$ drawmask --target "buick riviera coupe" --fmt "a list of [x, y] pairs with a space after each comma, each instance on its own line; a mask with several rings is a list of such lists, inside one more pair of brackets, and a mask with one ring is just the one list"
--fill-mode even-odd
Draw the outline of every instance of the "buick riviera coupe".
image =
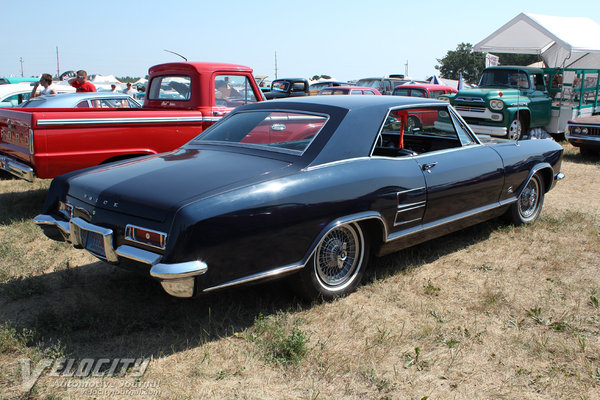
[[[353, 291], [360, 282], [371, 256], [381, 256], [503, 214], [516, 224], [532, 223], [539, 216], [545, 195], [563, 175], [560, 171], [563, 148], [552, 140], [518, 141], [492, 140], [481, 142], [447, 102], [394, 96], [322, 96], [277, 100], [242, 106], [184, 146], [172, 152], [104, 165], [62, 175], [52, 181], [42, 214], [34, 219], [50, 239], [66, 240], [105, 261], [139, 271], [160, 281], [166, 293], [183, 298], [251, 282], [285, 276], [304, 297], [329, 299]], [[409, 116], [434, 111], [441, 123], [419, 128], [406, 129]]]

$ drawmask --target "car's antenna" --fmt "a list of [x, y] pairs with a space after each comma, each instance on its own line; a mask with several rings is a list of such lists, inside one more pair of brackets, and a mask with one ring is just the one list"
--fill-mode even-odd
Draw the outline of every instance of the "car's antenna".
[[176, 52], [165, 49], [164, 50], [164, 51], [174, 54], [180, 57], [186, 61], [186, 62], [188, 61], [187, 58], [178, 53], [176, 53]]

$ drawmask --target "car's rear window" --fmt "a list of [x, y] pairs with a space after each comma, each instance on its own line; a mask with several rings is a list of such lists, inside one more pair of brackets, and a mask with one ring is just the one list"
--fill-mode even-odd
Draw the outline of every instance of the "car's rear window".
[[328, 119], [325, 115], [278, 111], [253, 111], [237, 113], [215, 125], [195, 139], [195, 143], [217, 142], [224, 144], [255, 147], [295, 154], [302, 154], [314, 139]]
[[191, 78], [188, 76], [159, 76], [152, 79], [150, 83], [148, 94], [148, 99], [152, 100], [186, 101], [190, 99], [191, 91]]

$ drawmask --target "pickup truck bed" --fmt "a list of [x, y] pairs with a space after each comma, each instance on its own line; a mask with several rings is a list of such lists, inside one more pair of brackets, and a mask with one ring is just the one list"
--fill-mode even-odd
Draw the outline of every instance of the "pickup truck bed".
[[37, 109], [33, 112], [17, 111], [19, 109], [5, 109], [0, 117], [0, 167], [23, 179], [31, 181], [36, 176], [40, 178], [51, 178], [66, 172], [121, 159], [144, 155], [155, 154], [175, 149], [190, 140], [219, 118], [204, 115], [200, 112], [159, 110], [101, 109], [92, 110], [74, 109]]
[[171, 151], [183, 145], [239, 105], [264, 100], [249, 67], [232, 64], [187, 62], [161, 64], [150, 68], [148, 89], [142, 109], [112, 108], [103, 109], [75, 108], [13, 108], [0, 110], [0, 168], [20, 178], [31, 181], [35, 178], [51, 178], [64, 173], [122, 159]]

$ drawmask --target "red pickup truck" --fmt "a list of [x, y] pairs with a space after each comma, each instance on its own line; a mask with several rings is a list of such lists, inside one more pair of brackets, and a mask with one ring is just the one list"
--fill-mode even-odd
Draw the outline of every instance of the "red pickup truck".
[[221, 118], [238, 105], [265, 100], [253, 77], [251, 68], [232, 64], [188, 62], [158, 64], [149, 69], [149, 79], [143, 109], [127, 109], [111, 108], [107, 109], [9, 108], [0, 110], [0, 169], [31, 182], [35, 178], [52, 178], [63, 173], [118, 160], [169, 151], [179, 147]]

